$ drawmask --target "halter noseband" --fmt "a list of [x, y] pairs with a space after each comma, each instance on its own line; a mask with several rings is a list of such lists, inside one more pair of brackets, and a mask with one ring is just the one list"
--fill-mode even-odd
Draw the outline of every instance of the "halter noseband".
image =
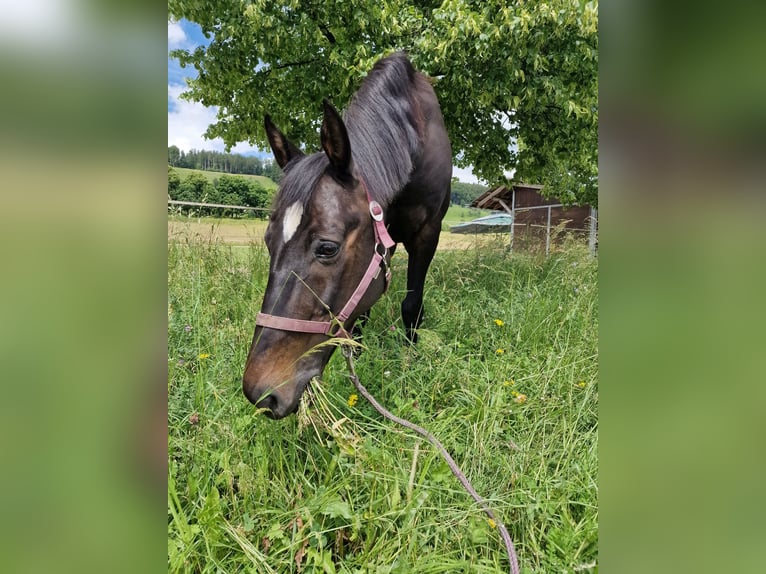
[[294, 332], [323, 334], [333, 337], [351, 338], [345, 328], [344, 324], [354, 311], [370, 285], [379, 275], [381, 268], [385, 270], [385, 292], [390, 282], [391, 272], [386, 259], [389, 250], [395, 243], [390, 236], [384, 224], [384, 214], [382, 206], [370, 196], [369, 190], [363, 177], [361, 183], [365, 190], [373, 223], [375, 241], [372, 258], [364, 275], [348, 301], [337, 315], [333, 319], [326, 321], [316, 321], [295, 319], [259, 312], [256, 317], [256, 326]]

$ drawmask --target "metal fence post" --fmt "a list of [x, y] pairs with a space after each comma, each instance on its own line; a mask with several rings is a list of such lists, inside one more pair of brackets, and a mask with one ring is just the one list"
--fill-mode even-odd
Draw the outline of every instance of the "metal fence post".
[[512, 218], [511, 222], [510, 237], [510, 243], [509, 252], [512, 253], [513, 251], [514, 236], [515, 224], [515, 190], [516, 189], [512, 188], [512, 195], [511, 214]]
[[551, 206], [548, 206], [547, 211], [547, 215], [546, 238], [546, 256], [550, 255], [549, 254], [550, 248], [551, 224]]
[[597, 208], [591, 207], [590, 212], [589, 240], [589, 250], [592, 256], [596, 256], [597, 221], [598, 217]]

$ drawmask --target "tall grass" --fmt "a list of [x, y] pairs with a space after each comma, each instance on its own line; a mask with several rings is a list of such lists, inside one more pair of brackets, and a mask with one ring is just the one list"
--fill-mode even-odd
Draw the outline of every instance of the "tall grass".
[[[169, 429], [168, 565], [171, 572], [385, 573], [508, 572], [508, 564], [498, 534], [429, 444], [384, 420], [363, 400], [349, 407], [352, 390], [340, 352], [331, 359], [320, 384], [313, 385], [297, 416], [275, 422], [258, 415], [241, 393], [241, 375], [267, 276], [267, 255], [262, 246], [239, 248], [212, 243], [169, 243]], [[406, 254], [395, 255], [393, 286], [373, 310], [356, 368], [363, 383], [386, 407], [435, 433], [511, 531], [524, 572], [597, 572], [597, 349], [596, 263], [584, 250], [572, 246], [547, 258], [512, 255], [489, 244], [479, 251], [438, 251], [426, 286], [426, 319], [417, 347], [403, 345], [399, 305], [405, 289]]]

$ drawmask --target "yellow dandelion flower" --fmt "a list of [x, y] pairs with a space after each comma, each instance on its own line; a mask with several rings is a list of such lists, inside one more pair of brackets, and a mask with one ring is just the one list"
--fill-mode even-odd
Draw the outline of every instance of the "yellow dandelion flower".
[[488, 519], [488, 523], [491, 528], [496, 528], [496, 523], [492, 518]]
[[348, 399], [347, 403], [349, 407], [354, 407], [358, 400], [358, 395], [356, 394], [351, 394]]
[[499, 319], [495, 319], [494, 322], [498, 327], [502, 327], [504, 326], [504, 322], [503, 321]]
[[503, 386], [511, 386], [515, 384], [515, 382], [512, 378], [511, 380], [507, 380], [503, 382]]
[[527, 400], [527, 396], [524, 394], [519, 394], [516, 394], [513, 401], [519, 404], [523, 404]]
[[584, 381], [578, 381], [580, 382], [576, 383], [576, 386], [580, 388], [585, 388], [586, 384], [586, 382]]
[[500, 355], [505, 353], [505, 350], [501, 348], [500, 348], [496, 350], [496, 354]]
[[210, 357], [211, 355], [208, 353], [200, 353], [198, 356], [199, 359], [206, 359]]

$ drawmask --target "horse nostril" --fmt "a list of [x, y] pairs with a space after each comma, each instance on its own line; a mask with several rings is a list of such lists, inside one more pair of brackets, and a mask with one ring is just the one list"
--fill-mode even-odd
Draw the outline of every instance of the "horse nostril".
[[243, 392], [248, 400], [258, 408], [272, 408], [276, 406], [277, 400], [274, 394], [269, 390], [264, 392], [255, 385], [243, 380]]
[[278, 400], [275, 395], [270, 393], [257, 400], [257, 402], [255, 402], [255, 406], [260, 409], [261, 408], [269, 409], [270, 411], [274, 412], [278, 405]]
[[267, 416], [271, 416], [276, 413], [280, 404], [278, 396], [274, 393], [270, 391], [266, 391], [265, 393], [245, 387], [244, 393], [249, 401], [259, 409], [267, 409], [265, 413]]

